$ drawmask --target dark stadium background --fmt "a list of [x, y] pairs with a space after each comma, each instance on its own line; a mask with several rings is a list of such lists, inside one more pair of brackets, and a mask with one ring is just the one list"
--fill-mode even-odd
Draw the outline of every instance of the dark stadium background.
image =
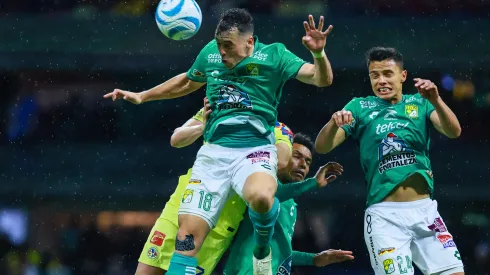
[[[285, 87], [278, 118], [296, 132], [303, 132], [314, 137], [335, 110], [342, 108], [352, 97], [371, 95], [363, 54], [370, 46], [396, 46], [404, 55], [410, 79], [417, 76], [430, 79], [438, 85], [443, 98], [457, 115], [463, 128], [462, 136], [456, 140], [450, 140], [434, 132], [432, 136], [431, 153], [439, 209], [456, 241], [469, 275], [490, 274], [490, 186], [490, 0], [412, 0], [408, 1], [374, 0], [287, 0], [236, 1], [198, 0], [204, 15], [202, 30], [189, 41], [174, 42], [164, 37], [157, 29], [153, 15], [157, 2], [153, 0], [101, 1], [5, 0], [0, 3], [0, 256], [0, 274], [21, 275], [134, 274], [139, 255], [152, 225], [177, 183], [177, 177], [192, 165], [199, 143], [184, 149], [174, 149], [168, 144], [172, 130], [183, 123], [200, 108], [204, 94], [202, 90], [184, 98], [135, 106], [121, 101], [102, 100], [102, 95], [116, 88], [138, 91], [152, 87], [175, 75], [188, 69], [201, 47], [211, 39], [220, 11], [230, 7], [247, 7], [254, 13], [259, 40], [266, 43], [280, 41], [302, 58], [311, 60], [311, 55], [301, 46], [302, 23], [310, 12], [317, 17], [323, 14], [334, 29], [327, 41], [328, 54], [334, 69], [334, 85], [322, 90], [292, 80]], [[311, 175], [326, 161], [335, 160], [344, 165], [345, 175], [325, 189], [298, 198], [299, 216], [294, 235], [294, 249], [316, 252], [332, 247], [355, 251], [356, 261], [322, 268], [295, 268], [295, 274], [372, 274], [362, 232], [365, 188], [355, 143], [350, 141], [330, 154], [315, 157]], [[415, 93], [410, 80], [404, 89], [405, 93]]]

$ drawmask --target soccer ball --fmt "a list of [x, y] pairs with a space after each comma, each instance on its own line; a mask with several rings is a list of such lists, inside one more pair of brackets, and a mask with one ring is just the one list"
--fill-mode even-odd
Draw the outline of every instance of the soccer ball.
[[160, 30], [164, 35], [173, 40], [185, 40], [190, 38], [197, 33], [201, 25], [202, 17], [201, 9], [195, 0], [161, 0], [157, 8], [155, 15], [156, 22]]

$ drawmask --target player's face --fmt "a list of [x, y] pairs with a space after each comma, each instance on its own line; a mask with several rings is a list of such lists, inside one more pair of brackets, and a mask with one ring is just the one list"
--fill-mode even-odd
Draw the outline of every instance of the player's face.
[[407, 74], [407, 70], [402, 70], [400, 66], [395, 61], [391, 59], [380, 61], [374, 61], [369, 64], [369, 75], [373, 91], [376, 96], [385, 100], [392, 101], [397, 101], [401, 100], [402, 94], [402, 83], [406, 80]]
[[293, 143], [292, 156], [289, 162], [287, 167], [281, 171], [279, 171], [280, 175], [278, 177], [282, 183], [286, 183], [302, 181], [304, 180], [309, 171], [312, 160], [312, 155], [310, 150], [305, 146], [297, 143]]
[[254, 37], [250, 34], [242, 34], [236, 29], [232, 29], [231, 31], [218, 34], [215, 37], [222, 60], [222, 62], [226, 67], [230, 69], [236, 66], [237, 64], [250, 55], [253, 50], [254, 42]]

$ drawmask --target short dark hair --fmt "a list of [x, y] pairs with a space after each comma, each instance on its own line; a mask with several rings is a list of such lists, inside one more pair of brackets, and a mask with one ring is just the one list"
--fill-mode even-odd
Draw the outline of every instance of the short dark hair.
[[302, 145], [306, 147], [310, 150], [312, 155], [314, 154], [314, 143], [311, 138], [311, 137], [307, 135], [300, 132], [295, 134], [294, 133], [293, 144], [296, 143]]
[[403, 57], [401, 53], [397, 50], [395, 48], [381, 47], [373, 47], [367, 51], [365, 55], [368, 68], [370, 64], [370, 63], [374, 61], [381, 61], [385, 60], [390, 59], [394, 60], [400, 67], [402, 70], [403, 68]]
[[222, 14], [219, 22], [216, 29], [216, 34], [220, 34], [226, 32], [228, 32], [236, 27], [240, 34], [241, 33], [254, 32], [254, 28], [253, 19], [250, 13], [245, 9], [233, 8], [226, 11]]

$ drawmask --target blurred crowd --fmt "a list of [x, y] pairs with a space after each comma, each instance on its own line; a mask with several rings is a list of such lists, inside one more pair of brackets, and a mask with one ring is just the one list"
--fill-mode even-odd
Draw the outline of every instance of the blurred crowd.
[[[293, 10], [322, 10], [338, 14], [353, 15], [365, 15], [398, 16], [402, 15], [411, 16], [454, 16], [458, 17], [471, 16], [485, 16], [489, 14], [490, 6], [490, 1], [474, 0], [452, 0], [448, 1], [432, 0], [404, 0], [400, 1], [384, 0], [197, 0], [203, 12], [208, 12], [219, 7], [244, 7], [255, 13], [276, 14], [283, 16], [289, 16]], [[19, 12], [42, 13], [50, 12], [53, 16], [57, 13], [111, 11], [115, 13], [130, 16], [138, 16], [152, 12], [159, 1], [153, 0], [72, 0], [67, 1], [49, 0], [42, 1], [34, 0], [27, 1], [3, 1], [0, 13], [11, 13]]]

